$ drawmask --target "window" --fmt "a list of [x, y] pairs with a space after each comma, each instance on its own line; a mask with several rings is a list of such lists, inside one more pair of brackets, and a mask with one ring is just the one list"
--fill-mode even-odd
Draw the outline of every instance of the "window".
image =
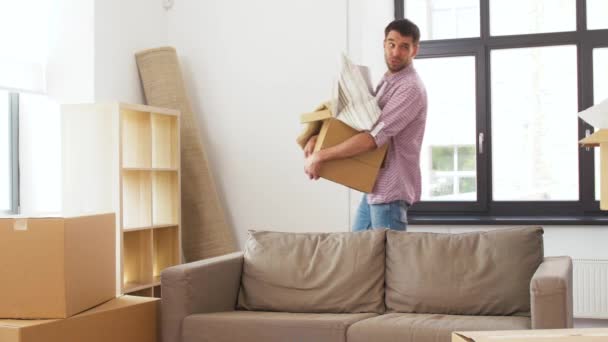
[[553, 32], [576, 31], [576, 0], [490, 0], [489, 6], [490, 10], [490, 31], [492, 36], [506, 35], [527, 34]]
[[[421, 160], [423, 180], [422, 201], [477, 201], [476, 192], [469, 192], [465, 195], [460, 191], [459, 176], [445, 171], [456, 172], [466, 171], [457, 163], [467, 160], [466, 179], [461, 182], [476, 182], [475, 155], [475, 134], [476, 130], [475, 109], [475, 60], [472, 56], [423, 59], [416, 61], [416, 69], [426, 83], [428, 100], [431, 105], [427, 114], [427, 125], [436, 129], [426, 131], [422, 149], [426, 152], [421, 154]], [[452, 77], [446, 78], [449, 73]], [[464, 147], [468, 148], [465, 153]]]
[[413, 223], [452, 222], [509, 223], [529, 222], [573, 223], [606, 224], [607, 214], [599, 210], [596, 192], [598, 178], [596, 150], [579, 148], [578, 141], [594, 129], [578, 118], [578, 112], [608, 97], [608, 17], [603, 15], [608, 9], [608, 2], [603, 0], [458, 0], [395, 0], [395, 17], [406, 17], [419, 25], [421, 32], [421, 47], [414, 63], [427, 88], [429, 107], [425, 137], [421, 152], [422, 200], [411, 208], [410, 217]]
[[[33, 184], [31, 173], [46, 175], [55, 169], [54, 165], [40, 162], [34, 170], [32, 160], [50, 159], [52, 157], [47, 153], [38, 154], [33, 158], [30, 129], [24, 123], [22, 119], [35, 116], [27, 112], [37, 112], [36, 124], [46, 125], [45, 118], [49, 116], [48, 111], [39, 111], [30, 104], [33, 97], [45, 97], [48, 55], [48, 49], [52, 44], [50, 25], [52, 16], [51, 11], [58, 3], [54, 0], [21, 0], [3, 2], [3, 7], [0, 13], [0, 75], [0, 213], [18, 213], [24, 208], [23, 203], [37, 201], [48, 193], [48, 186], [54, 186], [58, 183], [56, 179], [49, 182], [40, 182]], [[36, 138], [42, 140], [41, 145], [50, 146], [49, 140], [38, 136]], [[19, 133], [26, 137], [19, 146]], [[45, 128], [50, 131], [54, 128], [47, 124]], [[33, 210], [29, 212], [39, 214], [42, 212]], [[21, 149], [21, 160], [18, 156]], [[19, 166], [27, 165], [21, 168], [21, 175]], [[21, 176], [29, 172], [31, 175]], [[22, 190], [29, 189], [29, 193]]]
[[421, 40], [474, 37], [479, 36], [479, 25], [475, 25], [479, 20], [479, 4], [478, 0], [411, 0], [405, 2], [405, 12], [410, 14], [410, 17], [415, 17], [418, 25], [421, 31]]
[[576, 143], [578, 135], [577, 116], [576, 47], [572, 45], [511, 49], [503, 49], [491, 51], [491, 97], [492, 101], [491, 116], [493, 200], [508, 201], [578, 200], [578, 147]]
[[469, 145], [467, 146], [432, 146], [430, 153], [431, 158], [430, 178], [430, 186], [423, 199], [432, 200], [444, 200], [442, 201], [456, 200], [465, 201], [476, 200], [475, 154], [475, 145]]
[[591, 30], [600, 29], [608, 29], [608, 20], [606, 20], [606, 13], [608, 13], [608, 1], [604, 0], [586, 0], [587, 6], [587, 28]]

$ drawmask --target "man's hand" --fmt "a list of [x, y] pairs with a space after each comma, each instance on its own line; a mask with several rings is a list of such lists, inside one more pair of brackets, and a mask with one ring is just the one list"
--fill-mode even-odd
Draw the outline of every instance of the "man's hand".
[[319, 152], [315, 152], [306, 158], [305, 163], [305, 173], [308, 175], [309, 179], [313, 179], [316, 180], [320, 177], [319, 175], [321, 167], [321, 163], [322, 163], [320, 159]]
[[311, 137], [310, 137], [306, 144], [304, 148], [304, 157], [307, 158], [311, 155], [313, 154], [314, 148], [315, 147], [318, 136], [319, 135], [315, 135]]

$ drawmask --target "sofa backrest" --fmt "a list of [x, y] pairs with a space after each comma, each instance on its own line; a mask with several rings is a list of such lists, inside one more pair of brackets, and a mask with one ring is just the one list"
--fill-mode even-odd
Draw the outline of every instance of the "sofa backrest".
[[387, 231], [386, 290], [386, 307], [388, 311], [415, 313], [459, 314], [466, 315], [495, 315], [530, 314], [530, 280], [543, 259], [543, 229], [539, 227], [531, 227], [458, 234], [416, 233]]
[[250, 231], [245, 247], [242, 278], [237, 307], [238, 309], [295, 312], [344, 313], [373, 312], [384, 313], [385, 230], [381, 229], [357, 233], [287, 233], [263, 231]]

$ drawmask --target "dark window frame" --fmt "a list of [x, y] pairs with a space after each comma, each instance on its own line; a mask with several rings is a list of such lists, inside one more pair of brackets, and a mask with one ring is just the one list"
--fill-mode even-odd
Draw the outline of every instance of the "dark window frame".
[[[492, 176], [491, 97], [491, 65], [490, 55], [492, 50], [563, 45], [575, 45], [577, 49], [577, 89], [579, 111], [593, 106], [593, 49], [597, 48], [608, 47], [608, 29], [596, 30], [586, 30], [586, 0], [576, 0], [576, 31], [498, 36], [490, 36], [490, 0], [479, 0], [480, 8], [480, 37], [421, 41], [418, 58], [473, 56], [476, 60], [476, 141], [481, 132], [484, 136], [484, 154], [477, 153], [477, 182], [478, 200], [474, 202], [450, 202], [424, 201], [414, 204], [409, 211], [409, 222], [415, 224], [528, 224], [599, 225], [608, 224], [608, 213], [600, 210], [594, 194], [594, 158], [593, 149], [578, 148], [579, 175], [579, 201], [492, 201]], [[403, 19], [405, 6], [404, 0], [394, 0], [395, 19]], [[578, 138], [583, 139], [586, 129], [593, 133], [593, 128], [578, 118]]]

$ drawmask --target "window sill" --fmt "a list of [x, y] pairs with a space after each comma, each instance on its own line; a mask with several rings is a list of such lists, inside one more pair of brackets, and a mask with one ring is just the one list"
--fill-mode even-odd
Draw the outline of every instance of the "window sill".
[[408, 224], [413, 225], [608, 225], [608, 216], [595, 215], [575, 216], [502, 216], [466, 215], [432, 215], [408, 214]]

